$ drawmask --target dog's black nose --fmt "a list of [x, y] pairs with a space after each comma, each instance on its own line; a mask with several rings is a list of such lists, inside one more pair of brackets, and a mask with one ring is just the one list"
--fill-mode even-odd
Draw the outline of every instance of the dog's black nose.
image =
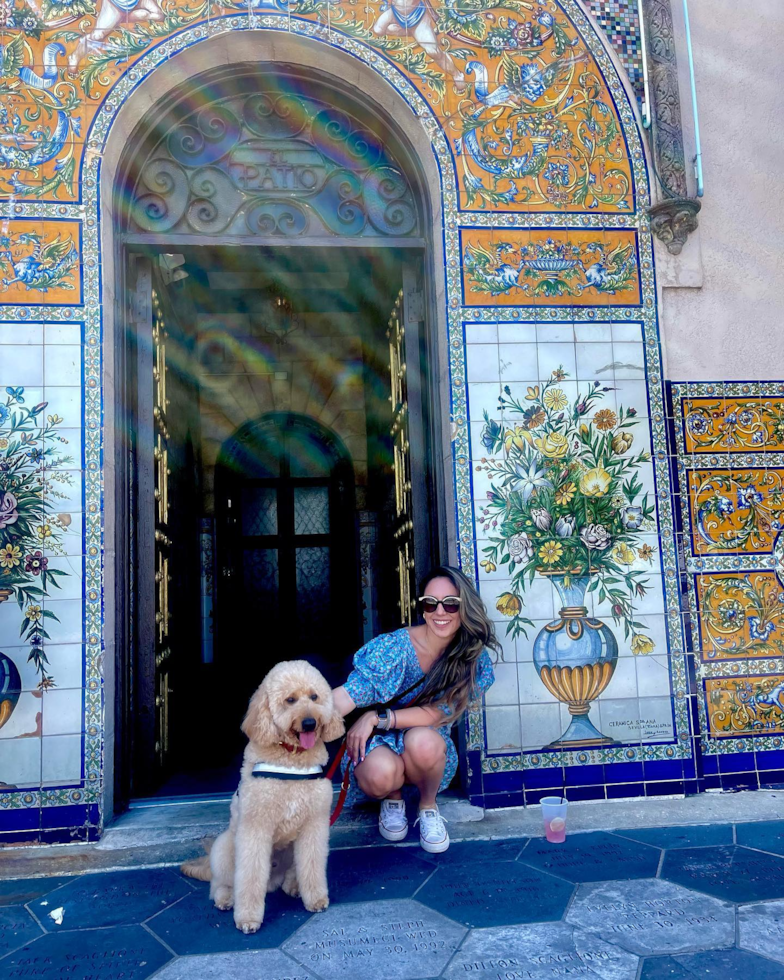
[[317, 723], [314, 718], [305, 718], [302, 722], [302, 732], [311, 732], [315, 731]]

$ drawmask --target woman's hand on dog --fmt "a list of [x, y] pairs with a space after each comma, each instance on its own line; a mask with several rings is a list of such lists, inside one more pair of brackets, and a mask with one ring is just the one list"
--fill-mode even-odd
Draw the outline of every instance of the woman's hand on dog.
[[364, 761], [367, 743], [379, 722], [377, 712], [371, 711], [362, 715], [350, 729], [347, 735], [347, 751], [352, 762], [356, 765]]

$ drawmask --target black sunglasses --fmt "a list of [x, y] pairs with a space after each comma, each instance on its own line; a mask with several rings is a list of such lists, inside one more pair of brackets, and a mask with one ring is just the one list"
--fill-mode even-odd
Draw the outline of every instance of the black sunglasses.
[[428, 595], [419, 597], [419, 603], [421, 611], [431, 614], [436, 612], [440, 604], [445, 614], [454, 614], [459, 612], [461, 600], [460, 596], [448, 596], [441, 600]]

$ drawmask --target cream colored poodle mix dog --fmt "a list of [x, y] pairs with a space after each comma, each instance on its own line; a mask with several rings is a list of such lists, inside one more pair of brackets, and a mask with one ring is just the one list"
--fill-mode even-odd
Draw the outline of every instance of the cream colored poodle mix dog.
[[345, 723], [334, 707], [331, 690], [322, 675], [306, 661], [280, 662], [268, 673], [251, 700], [241, 729], [250, 739], [244, 753], [239, 787], [232, 801], [229, 827], [216, 839], [208, 855], [181, 866], [184, 874], [211, 882], [210, 896], [220, 910], [234, 909], [234, 924], [245, 933], [255, 933], [263, 923], [266, 892], [281, 886], [288, 895], [301, 895], [305, 908], [313, 913], [325, 910], [329, 903], [326, 873], [332, 786], [320, 771], [329, 758], [324, 743], [343, 736]]

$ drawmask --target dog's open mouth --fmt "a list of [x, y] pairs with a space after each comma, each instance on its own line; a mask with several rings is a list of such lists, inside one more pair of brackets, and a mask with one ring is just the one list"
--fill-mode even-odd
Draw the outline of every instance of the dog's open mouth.
[[315, 746], [316, 740], [316, 731], [311, 732], [297, 732], [300, 748], [307, 750], [311, 749]]

